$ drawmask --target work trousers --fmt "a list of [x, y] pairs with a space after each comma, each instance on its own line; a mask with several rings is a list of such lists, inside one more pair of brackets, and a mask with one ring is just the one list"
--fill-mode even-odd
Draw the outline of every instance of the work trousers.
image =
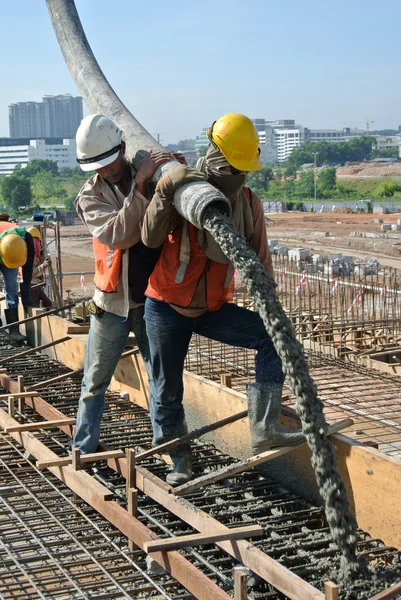
[[185, 317], [172, 308], [167, 303], [147, 298], [145, 305], [145, 320], [148, 333], [152, 370], [152, 378], [150, 382], [150, 409], [153, 428], [153, 444], [157, 445], [178, 436], [184, 435], [186, 431], [183, 403], [183, 372], [185, 360], [192, 334], [196, 333], [211, 339], [234, 346], [257, 350], [255, 362], [257, 382], [275, 383], [282, 386], [284, 379], [281, 361], [259, 315], [254, 312], [230, 303], [225, 303], [218, 311], [206, 313], [196, 318]]
[[80, 449], [81, 453], [91, 453], [96, 451], [100, 437], [100, 431], [105, 402], [105, 392], [109, 385], [118, 362], [125, 347], [129, 333], [133, 331], [149, 377], [150, 372], [149, 349], [144, 318], [144, 306], [130, 309], [128, 318], [121, 317], [110, 312], [106, 312], [100, 316], [91, 315], [91, 320], [85, 359], [84, 372], [76, 422], [76, 429], [73, 446]]

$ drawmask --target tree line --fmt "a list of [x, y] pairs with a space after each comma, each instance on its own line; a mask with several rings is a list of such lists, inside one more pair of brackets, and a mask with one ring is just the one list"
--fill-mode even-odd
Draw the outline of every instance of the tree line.
[[56, 161], [36, 159], [30, 162], [22, 169], [18, 164], [11, 175], [0, 179], [0, 195], [1, 203], [4, 207], [17, 211], [22, 207], [38, 207], [44, 205], [62, 205], [69, 210], [75, 208], [73, 204], [77, 191], [87, 178], [88, 174], [83, 174], [79, 167], [73, 168], [66, 167], [58, 168]]

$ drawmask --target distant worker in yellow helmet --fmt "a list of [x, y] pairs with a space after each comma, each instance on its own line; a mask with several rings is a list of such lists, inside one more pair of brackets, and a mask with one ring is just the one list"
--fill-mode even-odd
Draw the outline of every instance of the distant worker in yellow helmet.
[[[32, 285], [43, 283], [44, 279], [44, 274], [51, 264], [51, 256], [43, 256], [42, 236], [38, 228], [33, 226], [28, 228], [26, 232], [30, 233], [33, 239], [34, 249], [34, 257], [32, 281]], [[43, 287], [34, 287], [31, 292], [32, 298], [36, 305], [40, 306], [41, 305], [46, 308], [49, 308], [53, 305], [51, 301], [44, 291]]]
[[24, 307], [35, 306], [31, 296], [31, 285], [34, 255], [34, 247], [32, 235], [22, 227], [18, 227], [16, 224], [3, 221], [0, 221], [0, 271], [3, 276], [5, 292], [6, 309], [4, 311], [6, 321], [10, 326], [8, 330], [11, 340], [18, 343], [25, 341], [26, 339], [19, 331], [18, 325], [12, 325], [18, 321], [18, 269], [22, 267], [23, 280], [20, 285], [21, 299]]
[[[183, 405], [183, 368], [192, 333], [235, 346], [256, 350], [256, 383], [249, 384], [247, 391], [252, 450], [255, 454], [276, 446], [296, 444], [303, 440], [301, 434], [281, 428], [277, 423], [280, 412], [284, 376], [280, 359], [258, 313], [230, 302], [233, 288], [233, 267], [213, 238], [187, 221], [176, 212], [173, 203], [174, 191], [187, 181], [206, 180], [221, 191], [231, 202], [231, 221], [258, 256], [266, 271], [274, 278], [272, 261], [268, 246], [263, 208], [260, 198], [246, 186], [247, 173], [261, 169], [258, 134], [251, 120], [242, 114], [230, 113], [215, 121], [208, 131], [210, 143], [206, 155], [198, 160], [196, 170], [181, 166], [165, 175], [159, 180], [154, 196], [145, 214], [142, 230], [142, 241], [151, 248], [163, 244], [161, 256], [150, 278], [146, 292], [145, 315], [153, 371], [150, 383], [151, 414], [154, 446], [182, 436], [187, 432]], [[192, 477], [191, 449], [187, 443], [170, 452], [173, 468], [165, 480], [172, 486], [183, 484]]]

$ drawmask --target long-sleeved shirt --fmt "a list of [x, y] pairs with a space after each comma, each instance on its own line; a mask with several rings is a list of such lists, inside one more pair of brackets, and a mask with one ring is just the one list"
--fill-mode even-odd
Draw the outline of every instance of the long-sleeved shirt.
[[[141, 226], [149, 201], [135, 188], [135, 172], [132, 167], [132, 186], [126, 198], [117, 186], [109, 183], [97, 174], [88, 180], [81, 189], [75, 201], [76, 209], [79, 217], [88, 228], [91, 234], [101, 242], [112, 248], [126, 250], [141, 240]], [[129, 309], [137, 305], [130, 299], [128, 275], [129, 259], [129, 252], [123, 252], [121, 276], [116, 293], [107, 293], [96, 289], [93, 298], [95, 304], [104, 310], [124, 317], [128, 316]]]

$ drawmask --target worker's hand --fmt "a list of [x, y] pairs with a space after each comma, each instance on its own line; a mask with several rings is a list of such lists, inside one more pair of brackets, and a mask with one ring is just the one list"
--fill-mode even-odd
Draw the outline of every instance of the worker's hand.
[[161, 165], [171, 160], [172, 160], [172, 153], [159, 151], [154, 152], [150, 149], [148, 153], [142, 161], [139, 166], [135, 179], [136, 185], [141, 193], [147, 181], [150, 180], [157, 168]]
[[43, 264], [44, 268], [48, 268], [52, 263], [51, 257], [48, 254], [45, 259], [42, 264]]
[[178, 152], [171, 152], [172, 158], [173, 158], [179, 162], [184, 165], [187, 165], [187, 162], [185, 157], [182, 153]]

